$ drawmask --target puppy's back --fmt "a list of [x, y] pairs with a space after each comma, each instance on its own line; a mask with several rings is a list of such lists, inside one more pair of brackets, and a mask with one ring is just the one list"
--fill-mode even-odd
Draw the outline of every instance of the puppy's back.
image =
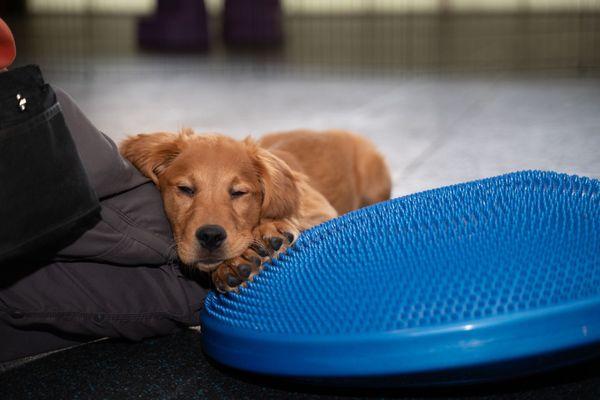
[[391, 180], [386, 163], [371, 141], [359, 135], [350, 132], [334, 130], [319, 132], [304, 130], [298, 130], [289, 132], [267, 134], [259, 140], [259, 145], [273, 152], [289, 164], [291, 168], [303, 173], [309, 177], [311, 185], [326, 197], [327, 199], [340, 214], [390, 198]]

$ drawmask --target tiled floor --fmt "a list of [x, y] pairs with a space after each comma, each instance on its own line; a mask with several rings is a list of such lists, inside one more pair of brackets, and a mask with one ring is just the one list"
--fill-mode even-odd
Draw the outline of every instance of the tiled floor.
[[51, 80], [71, 94], [98, 127], [117, 140], [128, 134], [163, 130], [172, 131], [188, 126], [200, 132], [221, 132], [237, 137], [300, 127], [322, 129], [335, 127], [357, 131], [373, 139], [386, 156], [393, 171], [395, 196], [400, 196], [422, 190], [522, 169], [545, 169], [600, 178], [600, 79], [580, 77], [514, 77], [501, 73], [483, 76], [461, 76], [363, 77], [357, 78], [321, 75], [266, 74], [251, 72], [220, 74], [209, 71], [170, 74], [166, 72], [126, 73], [115, 74], [99, 71], [85, 79], [72, 79], [62, 74]]

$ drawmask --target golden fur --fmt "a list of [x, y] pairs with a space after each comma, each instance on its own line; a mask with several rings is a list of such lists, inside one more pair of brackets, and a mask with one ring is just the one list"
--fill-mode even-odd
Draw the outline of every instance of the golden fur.
[[[219, 290], [230, 290], [258, 272], [267, 247], [272, 252], [283, 251], [301, 231], [357, 208], [388, 199], [390, 195], [391, 183], [386, 163], [370, 141], [358, 135], [341, 131], [314, 132], [305, 130], [268, 134], [256, 141], [249, 138], [240, 141], [221, 135], [197, 135], [187, 128], [178, 134], [168, 133], [142, 134], [128, 138], [120, 145], [121, 153], [157, 185], [161, 192], [166, 214], [172, 226], [180, 260], [186, 265], [213, 273], [213, 279]], [[209, 250], [200, 245], [197, 236], [198, 228], [209, 225], [219, 225], [226, 233], [226, 238], [218, 248]], [[284, 242], [283, 246], [271, 240], [278, 237]]]

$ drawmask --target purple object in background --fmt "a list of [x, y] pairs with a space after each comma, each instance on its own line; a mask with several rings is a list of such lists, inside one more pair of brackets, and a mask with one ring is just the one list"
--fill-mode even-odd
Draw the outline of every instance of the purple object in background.
[[138, 40], [141, 47], [164, 50], [197, 51], [206, 51], [209, 47], [209, 37], [206, 7], [203, 0], [159, 0], [156, 13], [152, 16], [141, 20], [138, 25]]
[[281, 44], [283, 39], [281, 5], [279, 0], [225, 0], [223, 18], [223, 34], [226, 44], [234, 46], [272, 46]]

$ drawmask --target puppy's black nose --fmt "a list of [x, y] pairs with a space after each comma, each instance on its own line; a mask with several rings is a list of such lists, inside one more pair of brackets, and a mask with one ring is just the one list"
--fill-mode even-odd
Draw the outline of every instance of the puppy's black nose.
[[222, 227], [218, 225], [204, 225], [196, 231], [196, 236], [201, 245], [205, 248], [209, 250], [213, 250], [219, 247], [227, 237], [226, 231]]

